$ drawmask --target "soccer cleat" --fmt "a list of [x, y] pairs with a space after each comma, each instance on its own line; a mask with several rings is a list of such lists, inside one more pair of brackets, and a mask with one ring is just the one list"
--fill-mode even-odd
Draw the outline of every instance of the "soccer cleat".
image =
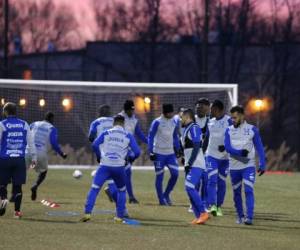
[[165, 197], [164, 199], [168, 206], [172, 206], [173, 204], [170, 198], [169, 197]]
[[193, 225], [197, 225], [198, 218], [196, 218], [192, 220], [191, 224]]
[[202, 213], [201, 213], [199, 218], [197, 219], [196, 224], [204, 224], [209, 218], [209, 214], [206, 212]]
[[1, 200], [0, 205], [0, 216], [3, 216], [5, 214], [6, 210], [6, 208], [9, 202], [8, 199], [3, 199], [5, 200]]
[[209, 210], [209, 211], [213, 216], [217, 216], [217, 209], [216, 205], [212, 205]]
[[112, 197], [112, 196], [108, 187], [106, 187], [105, 186], [104, 191], [110, 202], [114, 202], [113, 198]]
[[139, 201], [134, 197], [130, 197], [129, 199], [129, 203], [132, 204], [139, 204]]
[[192, 205], [190, 205], [188, 209], [189, 214], [190, 213], [193, 213]]
[[37, 188], [32, 187], [31, 190], [31, 200], [34, 201], [36, 200], [37, 196]]
[[244, 224], [247, 225], [253, 225], [253, 221], [251, 219], [247, 218], [244, 220]]
[[237, 217], [236, 222], [236, 224], [243, 224], [244, 222], [244, 217]]
[[86, 222], [90, 220], [91, 220], [91, 214], [85, 214], [80, 220], [80, 222]]
[[217, 216], [223, 216], [223, 213], [221, 207], [217, 207], [216, 217]]
[[22, 219], [20, 218], [24, 215], [19, 211], [15, 211], [14, 216], [15, 219]]
[[115, 218], [114, 216], [114, 222], [120, 224], [124, 224], [124, 220], [121, 218], [116, 216]]

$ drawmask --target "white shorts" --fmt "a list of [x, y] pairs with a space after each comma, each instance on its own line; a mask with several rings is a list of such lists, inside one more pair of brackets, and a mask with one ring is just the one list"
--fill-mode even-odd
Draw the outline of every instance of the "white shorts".
[[[48, 157], [44, 155], [37, 155], [37, 161], [36, 165], [34, 169], [37, 173], [41, 173], [47, 171], [48, 169]], [[29, 168], [31, 164], [32, 159], [31, 156], [27, 155], [26, 156], [26, 164], [27, 168]]]

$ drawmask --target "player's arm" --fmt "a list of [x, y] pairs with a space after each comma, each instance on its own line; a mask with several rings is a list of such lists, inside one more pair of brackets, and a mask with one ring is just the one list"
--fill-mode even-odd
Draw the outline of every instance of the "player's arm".
[[99, 163], [101, 158], [100, 145], [104, 142], [104, 138], [106, 134], [107, 136], [107, 132], [103, 132], [99, 137], [97, 137], [96, 141], [95, 139], [92, 145], [93, 150], [96, 155], [97, 159], [97, 160]]
[[57, 129], [53, 127], [52, 127], [49, 137], [49, 139], [52, 149], [63, 158], [66, 158], [67, 156], [64, 152], [63, 153], [58, 143], [58, 136]]
[[264, 173], [266, 164], [265, 158], [265, 154], [264, 149], [260, 135], [258, 130], [254, 125], [252, 129], [254, 133], [253, 142], [253, 143], [259, 156], [259, 168], [258, 170], [260, 174], [258, 175], [262, 175]]
[[156, 121], [153, 121], [150, 127], [148, 137], [148, 150], [150, 154], [153, 154], [154, 138], [157, 132], [159, 124], [159, 121], [155, 120]]
[[229, 129], [227, 128], [225, 132], [225, 138], [224, 142], [225, 150], [230, 154], [234, 156], [245, 156], [243, 152], [243, 150], [239, 150], [232, 147], [230, 140]]
[[134, 137], [130, 134], [128, 134], [129, 140], [130, 140], [129, 142], [130, 152], [131, 154], [129, 155], [130, 159], [131, 163], [132, 162], [137, 158], [139, 157], [141, 152], [139, 147]]
[[144, 134], [140, 126], [139, 122], [138, 121], [135, 127], [135, 134], [140, 140], [146, 144], [148, 144], [148, 142], [147, 138]]
[[35, 164], [37, 160], [37, 156], [36, 149], [34, 142], [34, 137], [32, 131], [31, 131], [29, 126], [26, 122], [25, 127], [25, 128], [27, 132], [26, 138], [27, 142], [27, 148], [28, 152], [32, 159], [32, 163]]
[[1, 143], [3, 131], [5, 130], [4, 126], [2, 122], [0, 122], [0, 141]]
[[92, 142], [96, 139], [97, 135], [97, 128], [98, 122], [94, 121], [95, 122], [92, 122], [90, 126], [89, 131], [88, 137], [90, 142]]
[[180, 151], [180, 145], [178, 133], [179, 128], [178, 125], [180, 124], [176, 123], [176, 126], [173, 132], [173, 145], [175, 153], [177, 157], [179, 157], [183, 154]]
[[188, 166], [192, 166], [193, 165], [195, 160], [196, 160], [198, 154], [201, 147], [201, 128], [198, 126], [192, 126], [189, 132], [190, 132], [191, 139], [193, 143], [193, 147], [191, 155], [189, 159], [187, 159], [187, 162]]

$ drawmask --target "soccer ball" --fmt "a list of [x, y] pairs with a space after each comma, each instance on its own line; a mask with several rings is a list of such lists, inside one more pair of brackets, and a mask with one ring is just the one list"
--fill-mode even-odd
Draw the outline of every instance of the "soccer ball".
[[76, 179], [80, 179], [82, 176], [83, 175], [81, 171], [79, 170], [75, 170], [73, 173], [73, 177]]
[[93, 170], [91, 173], [91, 177], [94, 177], [96, 173], [96, 170]]

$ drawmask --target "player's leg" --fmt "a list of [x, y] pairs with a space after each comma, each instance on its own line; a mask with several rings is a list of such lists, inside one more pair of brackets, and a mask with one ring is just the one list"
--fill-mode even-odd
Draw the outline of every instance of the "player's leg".
[[94, 177], [92, 185], [87, 197], [85, 205], [85, 216], [80, 220], [84, 222], [90, 220], [90, 214], [91, 214], [95, 204], [97, 196], [98, 196], [99, 192], [102, 187], [104, 183], [110, 176], [109, 170], [107, 166], [102, 166], [98, 168]]
[[117, 202], [117, 201], [118, 190], [113, 180], [111, 179], [110, 178], [107, 182], [108, 186], [104, 190], [108, 198], [111, 202]]
[[15, 200], [14, 204], [15, 206], [15, 210], [14, 217], [17, 218], [21, 218], [22, 216], [21, 210], [22, 196], [23, 198], [22, 189], [22, 185], [26, 183], [26, 177], [27, 173], [25, 159], [23, 158], [17, 158], [13, 159], [13, 165], [12, 170], [13, 168], [12, 182], [14, 193], [13, 195]]
[[129, 203], [137, 204], [139, 203], [137, 199], [135, 197], [133, 192], [132, 177], [132, 167], [130, 163], [129, 163], [125, 166], [126, 180], [126, 188], [128, 195], [129, 199]]
[[244, 170], [230, 170], [230, 174], [233, 191], [233, 197], [234, 205], [236, 210], [237, 216], [237, 223], [243, 223], [244, 218], [243, 203], [241, 191], [242, 187], [242, 178], [243, 180], [242, 171]]
[[164, 193], [164, 197], [168, 205], [172, 205], [172, 202], [170, 198], [170, 194], [174, 188], [177, 182], [179, 174], [179, 168], [176, 156], [177, 155], [173, 154], [167, 156], [166, 164], [170, 172], [170, 178], [166, 187], [166, 189]]
[[217, 187], [218, 185], [217, 192], [217, 216], [222, 216], [223, 214], [221, 208], [224, 202], [226, 191], [226, 178], [228, 173], [229, 161], [230, 160], [221, 160], [219, 161], [218, 170], [218, 182]]
[[210, 211], [214, 217], [215, 216], [217, 215], [217, 190], [218, 170], [218, 160], [210, 156], [208, 156], [207, 159], [207, 166], [208, 182], [207, 189], [208, 193], [207, 200], [208, 206], [210, 207]]
[[38, 175], [36, 180], [32, 186], [31, 189], [31, 200], [36, 200], [37, 196], [37, 192], [38, 188], [45, 179], [47, 175], [48, 171], [48, 161], [47, 156], [38, 156], [37, 161], [37, 163], [35, 167], [35, 170]]
[[202, 199], [205, 210], [207, 210], [208, 204], [207, 200], [208, 198], [208, 174], [206, 169], [204, 170], [203, 171], [201, 181], [201, 186], [199, 190], [198, 188], [198, 193], [200, 189], [201, 200]]
[[157, 195], [159, 202], [160, 205], [167, 205], [163, 194], [163, 183], [164, 173], [164, 169], [166, 158], [166, 156], [162, 155], [156, 154], [157, 159], [154, 162], [156, 178], [155, 179], [155, 186]]
[[252, 225], [253, 218], [254, 212], [255, 199], [254, 198], [254, 192], [255, 174], [255, 167], [249, 167], [243, 170], [243, 179], [245, 195], [246, 203], [247, 217], [246, 215], [245, 224], [248, 225]]
[[115, 183], [118, 189], [118, 195], [116, 205], [116, 216], [121, 219], [124, 218], [124, 213], [126, 210], [126, 175], [124, 167], [110, 167], [111, 176]]
[[185, 188], [191, 202], [193, 211], [195, 216], [195, 220], [192, 221], [192, 224], [202, 224], [208, 219], [208, 215], [205, 211], [201, 197], [199, 193], [196, 188], [196, 186], [201, 180], [203, 170], [199, 168], [192, 167], [192, 168], [189, 173], [186, 177], [185, 184]]

